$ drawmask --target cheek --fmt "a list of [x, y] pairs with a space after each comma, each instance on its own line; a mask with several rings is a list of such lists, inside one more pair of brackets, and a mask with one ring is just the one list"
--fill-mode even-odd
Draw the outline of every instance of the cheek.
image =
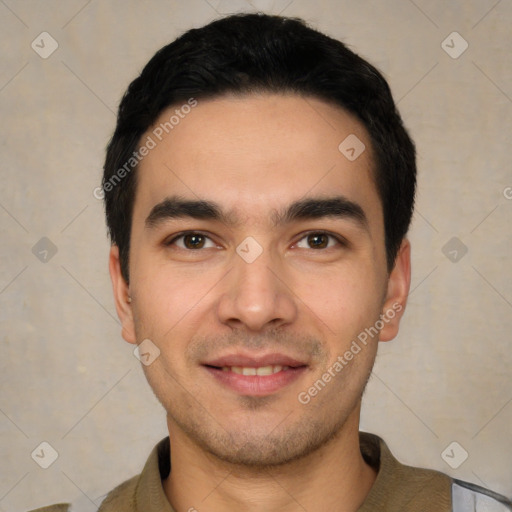
[[352, 264], [329, 269], [326, 273], [302, 274], [296, 278], [296, 295], [324, 324], [328, 336], [340, 336], [345, 340], [347, 336], [356, 335], [362, 329], [374, 321], [379, 315], [383, 300], [385, 288], [374, 267], [370, 265]]
[[160, 265], [153, 262], [143, 265], [141, 259], [140, 264], [133, 273], [131, 282], [136, 298], [135, 308], [138, 337], [142, 336], [152, 338], [162, 343], [167, 339], [182, 339], [177, 335], [178, 331], [183, 334], [197, 324], [196, 318], [208, 308], [214, 293], [215, 285], [222, 278], [222, 274], [203, 272], [198, 269], [189, 270], [183, 269], [177, 270], [169, 265]]

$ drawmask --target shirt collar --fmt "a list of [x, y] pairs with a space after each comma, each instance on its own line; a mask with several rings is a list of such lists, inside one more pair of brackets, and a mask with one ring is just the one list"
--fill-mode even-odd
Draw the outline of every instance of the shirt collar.
[[[394, 458], [386, 444], [381, 438], [373, 434], [360, 432], [360, 449], [365, 461], [378, 472], [375, 482], [358, 512], [369, 512], [391, 510], [395, 510], [396, 500], [405, 497], [399, 493], [411, 471], [419, 470], [402, 465]], [[171, 506], [164, 492], [162, 481], [168, 477], [170, 470], [170, 440], [167, 436], [157, 444], [152, 451], [140, 476], [135, 492], [136, 512], [175, 512]], [[436, 481], [436, 488], [440, 489], [442, 495], [449, 496], [451, 481], [446, 475], [428, 470], [423, 470], [426, 481], [418, 482], [420, 489], [429, 479], [432, 484]]]

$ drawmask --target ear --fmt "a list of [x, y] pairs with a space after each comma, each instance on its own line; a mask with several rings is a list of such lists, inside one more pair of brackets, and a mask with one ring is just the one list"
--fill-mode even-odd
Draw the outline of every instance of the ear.
[[117, 313], [122, 325], [122, 335], [125, 340], [130, 343], [137, 344], [136, 339], [133, 319], [133, 315], [130, 296], [129, 287], [124, 278], [121, 271], [121, 267], [119, 255], [119, 249], [115, 244], [111, 248], [109, 258], [109, 269], [113, 288], [114, 298]]
[[397, 255], [393, 269], [388, 279], [387, 293], [381, 316], [384, 326], [380, 332], [379, 341], [389, 341], [396, 337], [398, 333], [400, 320], [404, 312], [410, 287], [411, 273], [410, 250], [410, 242], [404, 238]]

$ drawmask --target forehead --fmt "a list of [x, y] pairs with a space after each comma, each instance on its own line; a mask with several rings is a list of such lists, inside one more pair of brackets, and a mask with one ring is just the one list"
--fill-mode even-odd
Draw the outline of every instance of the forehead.
[[[166, 110], [141, 139], [142, 144], [151, 139], [153, 147], [139, 164], [134, 219], [139, 215], [147, 215], [152, 207], [170, 195], [214, 201], [249, 221], [268, 219], [272, 211], [281, 210], [284, 205], [307, 197], [341, 195], [362, 205], [368, 218], [381, 216], [381, 208], [373, 178], [370, 140], [363, 126], [357, 119], [340, 108], [316, 99], [290, 95], [264, 94], [239, 97], [228, 96], [209, 100], [197, 100], [197, 106], [183, 109], [178, 105]], [[364, 149], [357, 159], [352, 157]]]

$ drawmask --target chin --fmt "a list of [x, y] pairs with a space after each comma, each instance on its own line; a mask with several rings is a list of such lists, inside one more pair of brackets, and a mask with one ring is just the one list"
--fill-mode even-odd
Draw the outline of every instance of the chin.
[[235, 431], [223, 432], [217, 435], [211, 432], [207, 436], [197, 430], [192, 434], [195, 442], [201, 445], [204, 450], [216, 458], [233, 465], [249, 469], [264, 469], [275, 468], [301, 460], [330, 442], [342, 429], [344, 421], [333, 424], [326, 422], [303, 421], [293, 425], [287, 425], [278, 431], [279, 425], [269, 432], [268, 423], [266, 429], [261, 428], [256, 431], [254, 427], [242, 428]]

